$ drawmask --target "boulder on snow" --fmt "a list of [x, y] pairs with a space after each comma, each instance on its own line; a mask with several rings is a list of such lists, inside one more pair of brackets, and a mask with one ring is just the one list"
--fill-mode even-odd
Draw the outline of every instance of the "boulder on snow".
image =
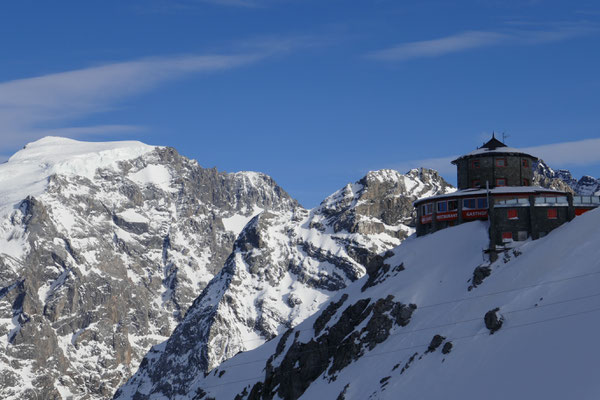
[[473, 280], [472, 278], [473, 287], [476, 287], [482, 283], [484, 279], [491, 275], [491, 268], [487, 266], [477, 266], [473, 272]]
[[499, 307], [489, 311], [485, 314], [484, 319], [485, 324], [487, 329], [490, 330], [490, 334], [492, 334], [500, 329], [502, 326], [504, 319], [499, 313]]
[[430, 343], [426, 352], [426, 353], [430, 353], [435, 351], [444, 341], [446, 339], [445, 337], [438, 334], [436, 334], [432, 339]]
[[453, 346], [452, 342], [449, 341], [445, 343], [442, 349], [442, 354], [446, 355], [446, 354], [450, 353], [453, 347]]

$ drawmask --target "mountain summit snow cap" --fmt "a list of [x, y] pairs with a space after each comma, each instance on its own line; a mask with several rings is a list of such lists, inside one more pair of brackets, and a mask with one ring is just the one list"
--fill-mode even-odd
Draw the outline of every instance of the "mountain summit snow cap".
[[48, 136], [33, 142], [29, 143], [22, 149], [9, 158], [7, 162], [0, 165], [0, 208], [8, 204], [13, 204], [31, 195], [38, 195], [44, 191], [47, 185], [48, 177], [54, 174], [71, 175], [76, 175], [92, 179], [98, 168], [112, 168], [117, 166], [118, 162], [134, 159], [154, 150], [156, 147], [137, 141], [87, 142], [60, 137]]

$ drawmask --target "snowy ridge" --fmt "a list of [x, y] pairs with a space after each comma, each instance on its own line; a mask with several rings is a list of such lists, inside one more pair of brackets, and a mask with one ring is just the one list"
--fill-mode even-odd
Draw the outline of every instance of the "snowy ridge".
[[[0, 349], [0, 364], [12, 366], [0, 376], [0, 397], [10, 399], [32, 395], [27, 391], [34, 386], [40, 398], [108, 398], [132, 373], [151, 346], [166, 340], [192, 302], [223, 265], [238, 234], [226, 229], [224, 221], [250, 218], [260, 210], [289, 210], [297, 203], [265, 175], [230, 174], [202, 168], [169, 148], [147, 146], [137, 142], [88, 143], [59, 138], [46, 138], [28, 145], [0, 167], [2, 202], [0, 225], [0, 335], [7, 344]], [[28, 372], [31, 379], [26, 385], [18, 380]]]
[[[120, 389], [115, 398], [124, 399], [149, 396], [175, 398], [186, 391], [193, 379], [200, 374], [211, 370], [239, 352], [253, 349], [273, 337], [298, 324], [318, 310], [321, 305], [337, 292], [366, 274], [365, 268], [378, 254], [396, 246], [414, 230], [406, 224], [412, 220], [412, 202], [418, 193], [442, 193], [453, 189], [431, 171], [416, 170], [406, 175], [390, 170], [371, 172], [358, 182], [346, 186], [330, 196], [317, 208], [309, 211], [299, 207], [287, 212], [263, 212], [248, 223], [236, 241], [234, 251], [229, 257], [224, 267], [196, 300], [167, 342], [155, 347], [147, 356], [142, 367], [127, 384]], [[430, 181], [423, 182], [418, 175]]]
[[593, 195], [597, 196], [600, 195], [600, 180], [590, 176], [583, 176], [578, 180], [573, 177], [570, 171], [562, 169], [556, 171], [551, 168], [541, 159], [534, 168], [534, 183], [544, 187], [571, 192], [577, 195], [581, 195], [588, 196]]
[[35, 142], [27, 144], [24, 148], [9, 158], [8, 162], [0, 165], [0, 209], [10, 206], [30, 195], [39, 195], [46, 189], [49, 177], [54, 174], [73, 175], [92, 179], [99, 168], [115, 168], [119, 162], [136, 158], [152, 151], [155, 147], [135, 141], [127, 141], [98, 143], [82, 142], [70, 139], [57, 137], [46, 137]]
[[[372, 399], [397, 399], [399, 394], [404, 398], [425, 400], [445, 398], [477, 399], [540, 398], [552, 400], [568, 398], [595, 399], [600, 389], [595, 376], [595, 363], [600, 354], [595, 344], [600, 306], [598, 288], [600, 277], [600, 250], [596, 244], [600, 239], [600, 210], [595, 210], [575, 219], [539, 240], [526, 242], [509, 250], [494, 263], [482, 263], [482, 249], [487, 246], [487, 225], [480, 221], [444, 230], [428, 236], [408, 240], [385, 256], [379, 268], [335, 295], [321, 311], [262, 346], [229, 359], [208, 375], [198, 374], [179, 399], [190, 399], [198, 394], [214, 399], [311, 399], [315, 398]], [[476, 288], [469, 292], [467, 284], [477, 266], [489, 267], [491, 274]], [[501, 323], [491, 317], [486, 323], [486, 315], [500, 317]], [[158, 394], [143, 398], [162, 398]]]

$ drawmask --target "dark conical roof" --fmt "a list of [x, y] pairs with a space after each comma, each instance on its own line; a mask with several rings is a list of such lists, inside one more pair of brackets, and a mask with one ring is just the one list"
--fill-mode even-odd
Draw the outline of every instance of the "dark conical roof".
[[493, 135], [492, 139], [491, 139], [480, 148], [486, 148], [490, 150], [494, 150], [500, 147], [507, 147], [504, 143], [495, 138], [495, 135]]
[[488, 154], [492, 154], [497, 155], [501, 154], [526, 156], [531, 157], [534, 161], [538, 161], [537, 157], [531, 155], [523, 152], [515, 148], [508, 147], [508, 146], [499, 140], [495, 138], [495, 135], [493, 134], [492, 138], [486, 143], [482, 146], [471, 152], [456, 159], [450, 162], [453, 164], [456, 164], [458, 160], [465, 158], [478, 157]]

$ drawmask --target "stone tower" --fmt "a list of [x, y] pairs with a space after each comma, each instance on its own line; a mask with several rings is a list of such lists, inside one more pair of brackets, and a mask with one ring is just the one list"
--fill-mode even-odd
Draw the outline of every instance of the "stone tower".
[[537, 158], [514, 148], [510, 148], [494, 137], [481, 147], [451, 162], [457, 166], [457, 183], [459, 191], [470, 188], [485, 188], [487, 183], [490, 188], [505, 186], [531, 186], [533, 178], [533, 165]]

